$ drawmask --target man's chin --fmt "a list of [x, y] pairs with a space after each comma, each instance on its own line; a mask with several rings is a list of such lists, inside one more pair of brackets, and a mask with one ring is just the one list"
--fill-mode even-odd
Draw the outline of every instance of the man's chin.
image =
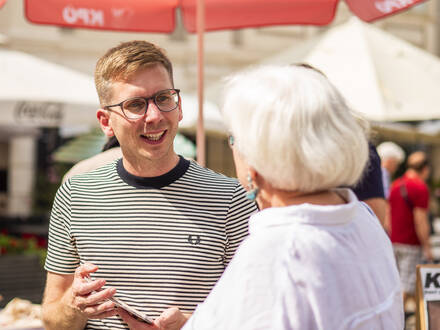
[[145, 151], [147, 150], [142, 150], [140, 153], [140, 157], [145, 160], [153, 162], [158, 161], [156, 162], [167, 160], [172, 160], [173, 156], [175, 155], [174, 151], [170, 150], [166, 151], [162, 149], [160, 150], [151, 150]]

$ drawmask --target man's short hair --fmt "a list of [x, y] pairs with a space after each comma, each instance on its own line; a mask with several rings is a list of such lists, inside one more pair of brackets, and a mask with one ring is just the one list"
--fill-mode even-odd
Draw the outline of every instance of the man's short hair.
[[421, 151], [417, 151], [412, 153], [408, 156], [407, 164], [408, 168], [410, 168], [416, 171], [416, 172], [420, 172], [427, 166], [429, 166], [429, 161], [427, 156], [425, 152]]
[[402, 163], [405, 157], [405, 153], [404, 151], [400, 146], [393, 142], [389, 141], [381, 143], [377, 148], [377, 151], [381, 159], [382, 160], [391, 159], [389, 158], [394, 158], [399, 164]]
[[101, 105], [106, 105], [111, 99], [112, 83], [116, 81], [128, 81], [133, 75], [141, 70], [158, 64], [163, 66], [167, 71], [173, 86], [173, 72], [172, 65], [170, 61], [163, 50], [150, 42], [139, 40], [134, 41], [125, 42], [108, 50], [97, 62], [95, 70], [95, 84]]

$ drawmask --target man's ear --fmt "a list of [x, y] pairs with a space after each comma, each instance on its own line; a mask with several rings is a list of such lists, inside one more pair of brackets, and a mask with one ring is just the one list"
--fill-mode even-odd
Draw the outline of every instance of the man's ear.
[[108, 111], [102, 109], [98, 109], [96, 113], [97, 118], [100, 124], [102, 130], [107, 137], [111, 137], [115, 135], [114, 134], [112, 126], [110, 124], [110, 116]]
[[179, 107], [178, 105], [179, 109], [179, 120], [180, 122], [183, 118], [182, 106], [182, 102], [183, 101], [179, 100]]

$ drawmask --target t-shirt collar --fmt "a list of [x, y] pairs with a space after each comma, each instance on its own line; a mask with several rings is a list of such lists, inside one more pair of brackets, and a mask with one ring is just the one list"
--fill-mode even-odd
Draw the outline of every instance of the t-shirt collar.
[[123, 165], [122, 158], [118, 160], [116, 165], [118, 174], [123, 181], [129, 185], [137, 188], [144, 189], [159, 189], [166, 186], [170, 185], [184, 175], [189, 167], [190, 161], [186, 159], [179, 155], [179, 162], [173, 169], [166, 173], [162, 175], [155, 177], [141, 177], [133, 175], [126, 171]]

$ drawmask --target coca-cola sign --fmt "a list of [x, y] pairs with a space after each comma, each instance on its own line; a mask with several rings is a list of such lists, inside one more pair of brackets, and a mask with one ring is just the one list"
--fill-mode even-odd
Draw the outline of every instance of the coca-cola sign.
[[14, 118], [17, 123], [22, 124], [26, 124], [40, 126], [49, 126], [47, 127], [59, 126], [63, 119], [64, 115], [63, 108], [62, 104], [58, 103], [46, 102], [18, 102], [14, 109]]

